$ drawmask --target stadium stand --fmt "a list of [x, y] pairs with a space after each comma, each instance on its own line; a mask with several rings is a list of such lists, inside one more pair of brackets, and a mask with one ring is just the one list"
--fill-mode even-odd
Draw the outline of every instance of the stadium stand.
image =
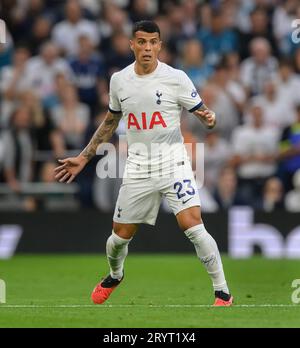
[[[0, 210], [11, 209], [30, 211], [42, 209], [76, 209], [93, 206], [106, 212], [113, 208], [113, 202], [108, 202], [109, 197], [115, 197], [115, 188], [120, 184], [119, 179], [108, 179], [101, 183], [96, 176], [97, 157], [70, 187], [52, 182], [51, 173], [55, 161], [59, 158], [79, 153], [101, 120], [108, 106], [108, 88], [111, 75], [134, 61], [128, 43], [133, 22], [142, 19], [154, 19], [160, 25], [164, 47], [160, 55], [160, 60], [185, 71], [193, 81], [205, 103], [217, 113], [219, 121], [217, 129], [207, 134], [191, 115], [183, 114], [185, 141], [206, 142], [204, 190], [216, 209], [227, 209], [234, 205], [249, 205], [265, 211], [280, 209], [295, 211], [299, 197], [300, 141], [300, 43], [293, 43], [291, 21], [300, 17], [300, 8], [298, 0], [216, 0], [212, 1], [196, 0], [66, 0], [1, 0], [0, 16], [7, 24], [6, 43], [0, 46]], [[124, 134], [122, 123], [118, 130], [118, 135]], [[118, 143], [117, 135], [111, 142]]]

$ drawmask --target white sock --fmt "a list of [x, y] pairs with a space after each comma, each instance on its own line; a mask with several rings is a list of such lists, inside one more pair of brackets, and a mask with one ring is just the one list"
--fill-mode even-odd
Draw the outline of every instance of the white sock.
[[110, 274], [112, 278], [120, 280], [123, 276], [123, 268], [125, 259], [128, 253], [128, 245], [131, 239], [126, 239], [119, 237], [113, 230], [111, 235], [108, 239], [106, 244], [106, 248], [107, 258], [110, 268]]
[[206, 230], [203, 224], [199, 224], [188, 229], [184, 232], [194, 245], [196, 250], [197, 255], [206, 268], [207, 271], [211, 278], [213, 285], [214, 291], [222, 291], [229, 294], [229, 289], [228, 289], [224, 273], [221, 259], [216, 242], [210, 234]]

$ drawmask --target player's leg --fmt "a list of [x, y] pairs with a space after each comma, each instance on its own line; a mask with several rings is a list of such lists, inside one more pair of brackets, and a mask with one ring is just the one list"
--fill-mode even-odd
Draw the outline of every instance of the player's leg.
[[123, 273], [124, 263], [126, 257], [128, 253], [128, 247], [129, 243], [132, 239], [138, 228], [138, 224], [126, 224], [113, 222], [113, 228], [112, 233], [108, 239], [106, 245], [106, 250], [107, 258], [110, 268], [110, 276], [114, 279], [116, 279], [120, 281], [123, 277]]
[[101, 304], [107, 300], [116, 287], [120, 284], [123, 279], [124, 275], [124, 262], [126, 257], [128, 253], [128, 245], [131, 240], [136, 232], [138, 228], [138, 224], [126, 224], [113, 222], [113, 228], [112, 233], [107, 240], [106, 247], [106, 251], [108, 263], [109, 263], [110, 271], [109, 275], [102, 280], [94, 289], [91, 296], [92, 300], [95, 304]]
[[223, 305], [231, 304], [232, 299], [229, 292], [225, 278], [221, 259], [216, 242], [206, 230], [202, 220], [200, 205], [201, 207], [200, 199], [196, 184], [190, 164], [187, 162], [184, 166], [177, 170], [173, 178], [166, 179], [161, 191], [165, 196], [173, 212], [177, 219], [179, 226], [194, 245], [196, 250], [197, 255], [205, 267], [212, 281], [215, 292], [216, 300], [217, 305], [219, 301]]
[[[107, 257], [110, 268], [110, 276], [114, 279], [121, 280], [123, 276], [123, 267], [125, 259], [128, 253], [128, 245], [136, 232], [140, 223], [152, 223], [154, 217], [156, 217], [159, 205], [155, 203], [157, 199], [153, 192], [151, 181], [147, 178], [138, 180], [130, 179], [124, 179], [122, 184], [116, 204], [113, 220], [113, 229], [111, 234], [107, 241], [106, 247]], [[154, 212], [153, 207], [157, 207]]]
[[124, 180], [120, 190], [114, 213], [112, 234], [108, 238], [106, 246], [107, 257], [110, 268], [110, 274], [102, 281], [97, 285], [92, 294], [92, 299], [94, 303], [101, 304], [109, 297], [112, 292], [120, 283], [124, 276], [124, 262], [128, 252], [128, 245], [136, 232], [140, 223], [148, 223], [154, 226], [160, 203], [160, 193], [153, 190], [153, 184], [151, 180], [147, 178], [138, 180]]
[[201, 216], [201, 210], [199, 206], [194, 206], [180, 211], [176, 216], [179, 226], [194, 245], [198, 257], [205, 267], [212, 281], [216, 299], [215, 301], [215, 305], [227, 306], [232, 304], [233, 299], [229, 292], [229, 291], [225, 277], [222, 263], [219, 251], [216, 243], [212, 236], [207, 231], [203, 223]]

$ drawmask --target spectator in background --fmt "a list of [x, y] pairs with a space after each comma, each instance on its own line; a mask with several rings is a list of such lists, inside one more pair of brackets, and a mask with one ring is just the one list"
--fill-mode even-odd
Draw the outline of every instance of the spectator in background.
[[213, 70], [211, 66], [205, 63], [203, 56], [202, 45], [198, 40], [192, 39], [188, 39], [183, 46], [181, 56], [182, 54], [182, 59], [178, 63], [178, 68], [186, 72], [186, 73], [192, 81], [197, 89], [201, 89], [212, 74]]
[[278, 88], [278, 94], [285, 102], [288, 108], [294, 108], [300, 104], [300, 78], [294, 71], [292, 62], [288, 59], [282, 59], [279, 65], [279, 69], [278, 73], [276, 77], [276, 81]]
[[83, 35], [79, 37], [79, 50], [78, 54], [70, 59], [70, 65], [73, 72], [75, 84], [78, 90], [78, 94], [81, 102], [87, 104], [90, 108], [92, 117], [99, 111], [100, 103], [106, 106], [108, 103], [108, 89], [105, 77], [106, 69], [102, 57], [96, 52], [92, 42], [88, 36]]
[[251, 29], [248, 33], [241, 34], [240, 41], [240, 55], [242, 59], [248, 58], [250, 54], [249, 50], [251, 41], [256, 38], [265, 38], [269, 43], [271, 47], [273, 54], [277, 57], [278, 53], [277, 43], [273, 35], [273, 33], [270, 29], [268, 15], [265, 9], [261, 7], [257, 7], [252, 11], [250, 15]]
[[41, 46], [41, 52], [39, 56], [36, 56], [30, 59], [27, 65], [26, 72], [26, 81], [28, 88], [32, 89], [37, 96], [41, 99], [42, 103], [45, 108], [50, 108], [54, 106], [56, 101], [55, 94], [55, 78], [57, 74], [64, 74], [67, 79], [71, 79], [71, 70], [67, 62], [63, 59], [59, 57], [58, 53], [58, 49], [56, 45], [51, 42], [48, 42]]
[[5, 180], [11, 189], [17, 192], [20, 191], [21, 185], [23, 183], [30, 182], [32, 178], [33, 151], [34, 149], [33, 140], [30, 131], [31, 124], [30, 113], [28, 109], [21, 106], [13, 112], [10, 118], [10, 122], [11, 126], [10, 129], [6, 130], [3, 135], [4, 153], [4, 161], [3, 165], [4, 169], [4, 176]]
[[102, 1], [86, 0], [79, 0], [79, 5], [80, 3], [81, 8], [89, 14], [89, 17], [93, 18], [93, 19], [98, 17], [101, 12], [102, 8]]
[[1, 16], [1, 18], [5, 19], [5, 20], [7, 27], [11, 29], [13, 26], [14, 28], [14, 18], [16, 11], [15, 11], [17, 0], [2, 0], [0, 4]]
[[69, 149], [80, 149], [83, 145], [84, 134], [89, 123], [90, 119], [90, 115], [89, 111], [88, 106], [79, 102], [78, 97], [76, 90], [72, 85], [68, 85], [65, 89], [64, 92], [61, 105], [55, 107], [52, 111], [51, 117], [55, 127], [59, 129], [63, 134], [66, 146]]
[[82, 10], [77, 0], [68, 0], [65, 6], [65, 20], [55, 25], [53, 29], [53, 40], [57, 45], [60, 49], [63, 52], [67, 55], [76, 55], [78, 52], [78, 43], [80, 35], [84, 34], [89, 36], [94, 46], [97, 47], [100, 41], [100, 37], [98, 29], [94, 22], [83, 18], [82, 14]]
[[293, 22], [294, 26], [289, 34], [286, 35], [284, 49], [285, 50], [283, 54], [288, 57], [290, 57], [294, 55], [300, 47], [299, 36], [299, 25], [297, 21], [297, 18], [299, 21], [300, 15], [300, 6], [298, 6], [295, 17], [297, 26], [295, 26], [295, 22]]
[[294, 175], [293, 178], [293, 183], [294, 189], [288, 192], [285, 199], [285, 206], [287, 210], [287, 211], [295, 213], [300, 213], [300, 170], [297, 170]]
[[206, 105], [210, 108], [216, 113], [217, 117], [217, 124], [215, 128], [224, 139], [229, 140], [234, 129], [238, 125], [239, 119], [238, 111], [231, 97], [224, 90], [214, 83], [207, 83], [201, 91], [201, 96]]
[[113, 35], [112, 40], [112, 48], [109, 54], [106, 62], [107, 66], [108, 75], [109, 79], [113, 73], [117, 71], [121, 70], [130, 64], [134, 62], [134, 58], [133, 53], [130, 48], [128, 41], [128, 36], [122, 32], [118, 32]]
[[229, 79], [232, 81], [234, 81], [240, 84], [241, 83], [240, 78], [240, 58], [238, 53], [236, 52], [232, 52], [228, 54], [226, 54], [223, 58], [223, 62], [225, 65], [228, 71], [229, 75]]
[[182, 2], [182, 8], [184, 15], [185, 21], [184, 19], [183, 28], [183, 32], [187, 38], [189, 38], [194, 37], [197, 31], [197, 11], [198, 1], [196, 0], [186, 0]]
[[275, 9], [274, 11], [273, 18], [273, 28], [276, 39], [280, 42], [285, 36], [291, 32], [291, 23], [295, 18], [296, 20], [296, 10], [298, 5], [298, 1], [296, 0], [287, 0], [285, 1], [281, 1]]
[[40, 47], [45, 43], [50, 40], [51, 36], [51, 24], [52, 24], [49, 18], [45, 16], [40, 16], [42, 17], [37, 17], [33, 24], [33, 26], [30, 37], [28, 40], [29, 47], [32, 55], [38, 55], [40, 51]]
[[232, 167], [226, 166], [221, 170], [219, 177], [216, 188], [214, 192], [213, 196], [220, 210], [226, 210], [234, 206], [243, 205], [244, 203], [238, 192], [238, 182], [235, 170]]
[[283, 95], [278, 92], [278, 88], [275, 80], [269, 80], [264, 81], [263, 90], [263, 95], [254, 98], [255, 102], [261, 106], [263, 110], [264, 116], [264, 120], [267, 125], [274, 127], [277, 131], [281, 132], [283, 128], [295, 121], [295, 114], [294, 107], [289, 101], [289, 99], [285, 99]]
[[202, 28], [198, 31], [197, 35], [197, 39], [202, 42], [203, 48], [207, 62], [213, 66], [219, 63], [223, 55], [238, 50], [236, 33], [230, 28], [226, 28], [225, 23], [224, 16], [222, 12], [218, 10], [213, 10], [211, 17], [211, 24], [210, 28]]
[[103, 4], [102, 18], [98, 21], [98, 25], [101, 38], [101, 50], [105, 56], [111, 48], [111, 39], [114, 33], [119, 32], [123, 32], [130, 37], [131, 33], [132, 24], [129, 19], [128, 12], [119, 7], [115, 2], [109, 1], [105, 1]]
[[292, 21], [297, 18], [296, 12], [297, 10], [297, 6], [299, 6], [299, 2], [296, 0], [287, 0], [285, 1], [281, 1], [275, 9], [273, 17], [273, 30], [279, 47], [282, 54], [287, 55], [292, 52], [289, 52], [290, 47], [289, 46], [289, 36], [291, 36], [292, 27], [291, 26]]
[[171, 29], [169, 38], [167, 42], [169, 48], [172, 54], [177, 55], [180, 51], [184, 43], [187, 38], [183, 31], [184, 21], [184, 14], [182, 5], [181, 5], [174, 3], [169, 3], [166, 20], [168, 21]]
[[[219, 6], [220, 10], [224, 15], [225, 28], [232, 28], [236, 31], [238, 31], [239, 25], [238, 19], [239, 11], [242, 6], [241, 1], [239, 0], [238, 1], [234, 0], [229, 0], [231, 1], [222, 1]], [[246, 22], [248, 18], [249, 14], [245, 12], [244, 16], [243, 21]]]
[[295, 122], [289, 126], [284, 129], [281, 136], [279, 157], [280, 161], [279, 168], [279, 174], [281, 178], [285, 185], [285, 190], [288, 191], [292, 189], [293, 187], [292, 179], [294, 175], [300, 168], [300, 103], [296, 109], [297, 113], [297, 117]]
[[23, 44], [29, 42], [30, 36], [32, 32], [33, 25], [37, 18], [47, 15], [50, 20], [51, 16], [51, 13], [47, 12], [45, 6], [45, 0], [28, 0], [26, 1], [17, 1], [12, 11], [10, 20], [11, 22], [12, 34], [15, 39], [16, 45]]
[[231, 163], [237, 169], [239, 180], [240, 193], [243, 200], [248, 204], [254, 204], [256, 200], [262, 193], [262, 188], [265, 182], [269, 177], [274, 175], [276, 170], [276, 160], [278, 137], [272, 128], [265, 125], [263, 111], [261, 107], [256, 104], [252, 105], [250, 110], [251, 122], [242, 126], [237, 127], [234, 131], [232, 139], [233, 147], [233, 157]]
[[15, 104], [20, 95], [27, 87], [26, 75], [25, 73], [26, 69], [26, 65], [28, 61], [30, 54], [29, 50], [25, 47], [17, 47], [14, 53], [13, 65], [4, 67], [1, 72], [0, 85], [0, 89], [2, 97], [0, 122], [0, 126], [7, 127], [9, 122], [9, 117], [13, 110]]
[[143, 20], [151, 20], [153, 16], [157, 9], [157, 0], [132, 0], [131, 3], [129, 10], [131, 20], [133, 23], [136, 22]]
[[32, 123], [31, 127], [34, 140], [34, 147], [36, 151], [43, 151], [52, 152], [52, 157], [57, 158], [64, 156], [65, 152], [65, 146], [63, 138], [61, 132], [55, 128], [50, 118], [49, 111], [44, 109], [36, 95], [34, 95], [30, 90], [26, 90], [20, 97], [21, 105], [29, 110], [31, 117]]
[[217, 185], [220, 175], [221, 169], [227, 164], [230, 159], [232, 154], [230, 145], [226, 140], [222, 139], [216, 131], [211, 131], [206, 134], [205, 141], [204, 163], [205, 171], [205, 185], [212, 193]]
[[226, 95], [231, 101], [233, 105], [234, 113], [232, 114], [232, 118], [236, 118], [235, 122], [237, 125], [237, 117], [238, 119], [237, 113], [241, 113], [244, 109], [246, 101], [246, 95], [240, 82], [231, 78], [229, 69], [226, 64], [225, 60], [219, 64], [216, 68], [212, 80]]
[[264, 38], [255, 38], [250, 44], [251, 57], [244, 60], [241, 65], [241, 80], [247, 92], [247, 95], [252, 96], [262, 94], [264, 82], [270, 78], [275, 77], [278, 66], [278, 62], [275, 58], [271, 56], [271, 47], [268, 41]]
[[57, 106], [59, 106], [63, 97], [65, 89], [69, 86], [70, 82], [66, 77], [64, 73], [63, 73], [60, 72], [55, 75], [54, 80], [55, 87], [54, 88], [54, 94], [53, 101], [51, 106], [51, 110], [52, 109]]
[[208, 3], [202, 2], [198, 8], [198, 20], [197, 25], [199, 29], [201, 27], [206, 29], [208, 31], [211, 26], [212, 12], [212, 8]]
[[261, 210], [266, 212], [270, 212], [278, 210], [283, 210], [284, 208], [284, 194], [282, 182], [277, 178], [275, 177], [271, 177], [273, 178], [268, 179], [265, 184], [263, 189], [263, 193], [261, 198], [258, 197], [258, 202], [256, 206], [256, 209]]

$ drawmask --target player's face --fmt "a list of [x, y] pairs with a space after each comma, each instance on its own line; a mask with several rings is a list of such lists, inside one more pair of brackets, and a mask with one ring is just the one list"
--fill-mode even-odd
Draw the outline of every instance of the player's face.
[[141, 31], [136, 31], [134, 38], [130, 42], [130, 46], [135, 56], [137, 63], [144, 66], [150, 66], [156, 63], [159, 52], [161, 48], [161, 41], [157, 32], [153, 33], [149, 33]]

